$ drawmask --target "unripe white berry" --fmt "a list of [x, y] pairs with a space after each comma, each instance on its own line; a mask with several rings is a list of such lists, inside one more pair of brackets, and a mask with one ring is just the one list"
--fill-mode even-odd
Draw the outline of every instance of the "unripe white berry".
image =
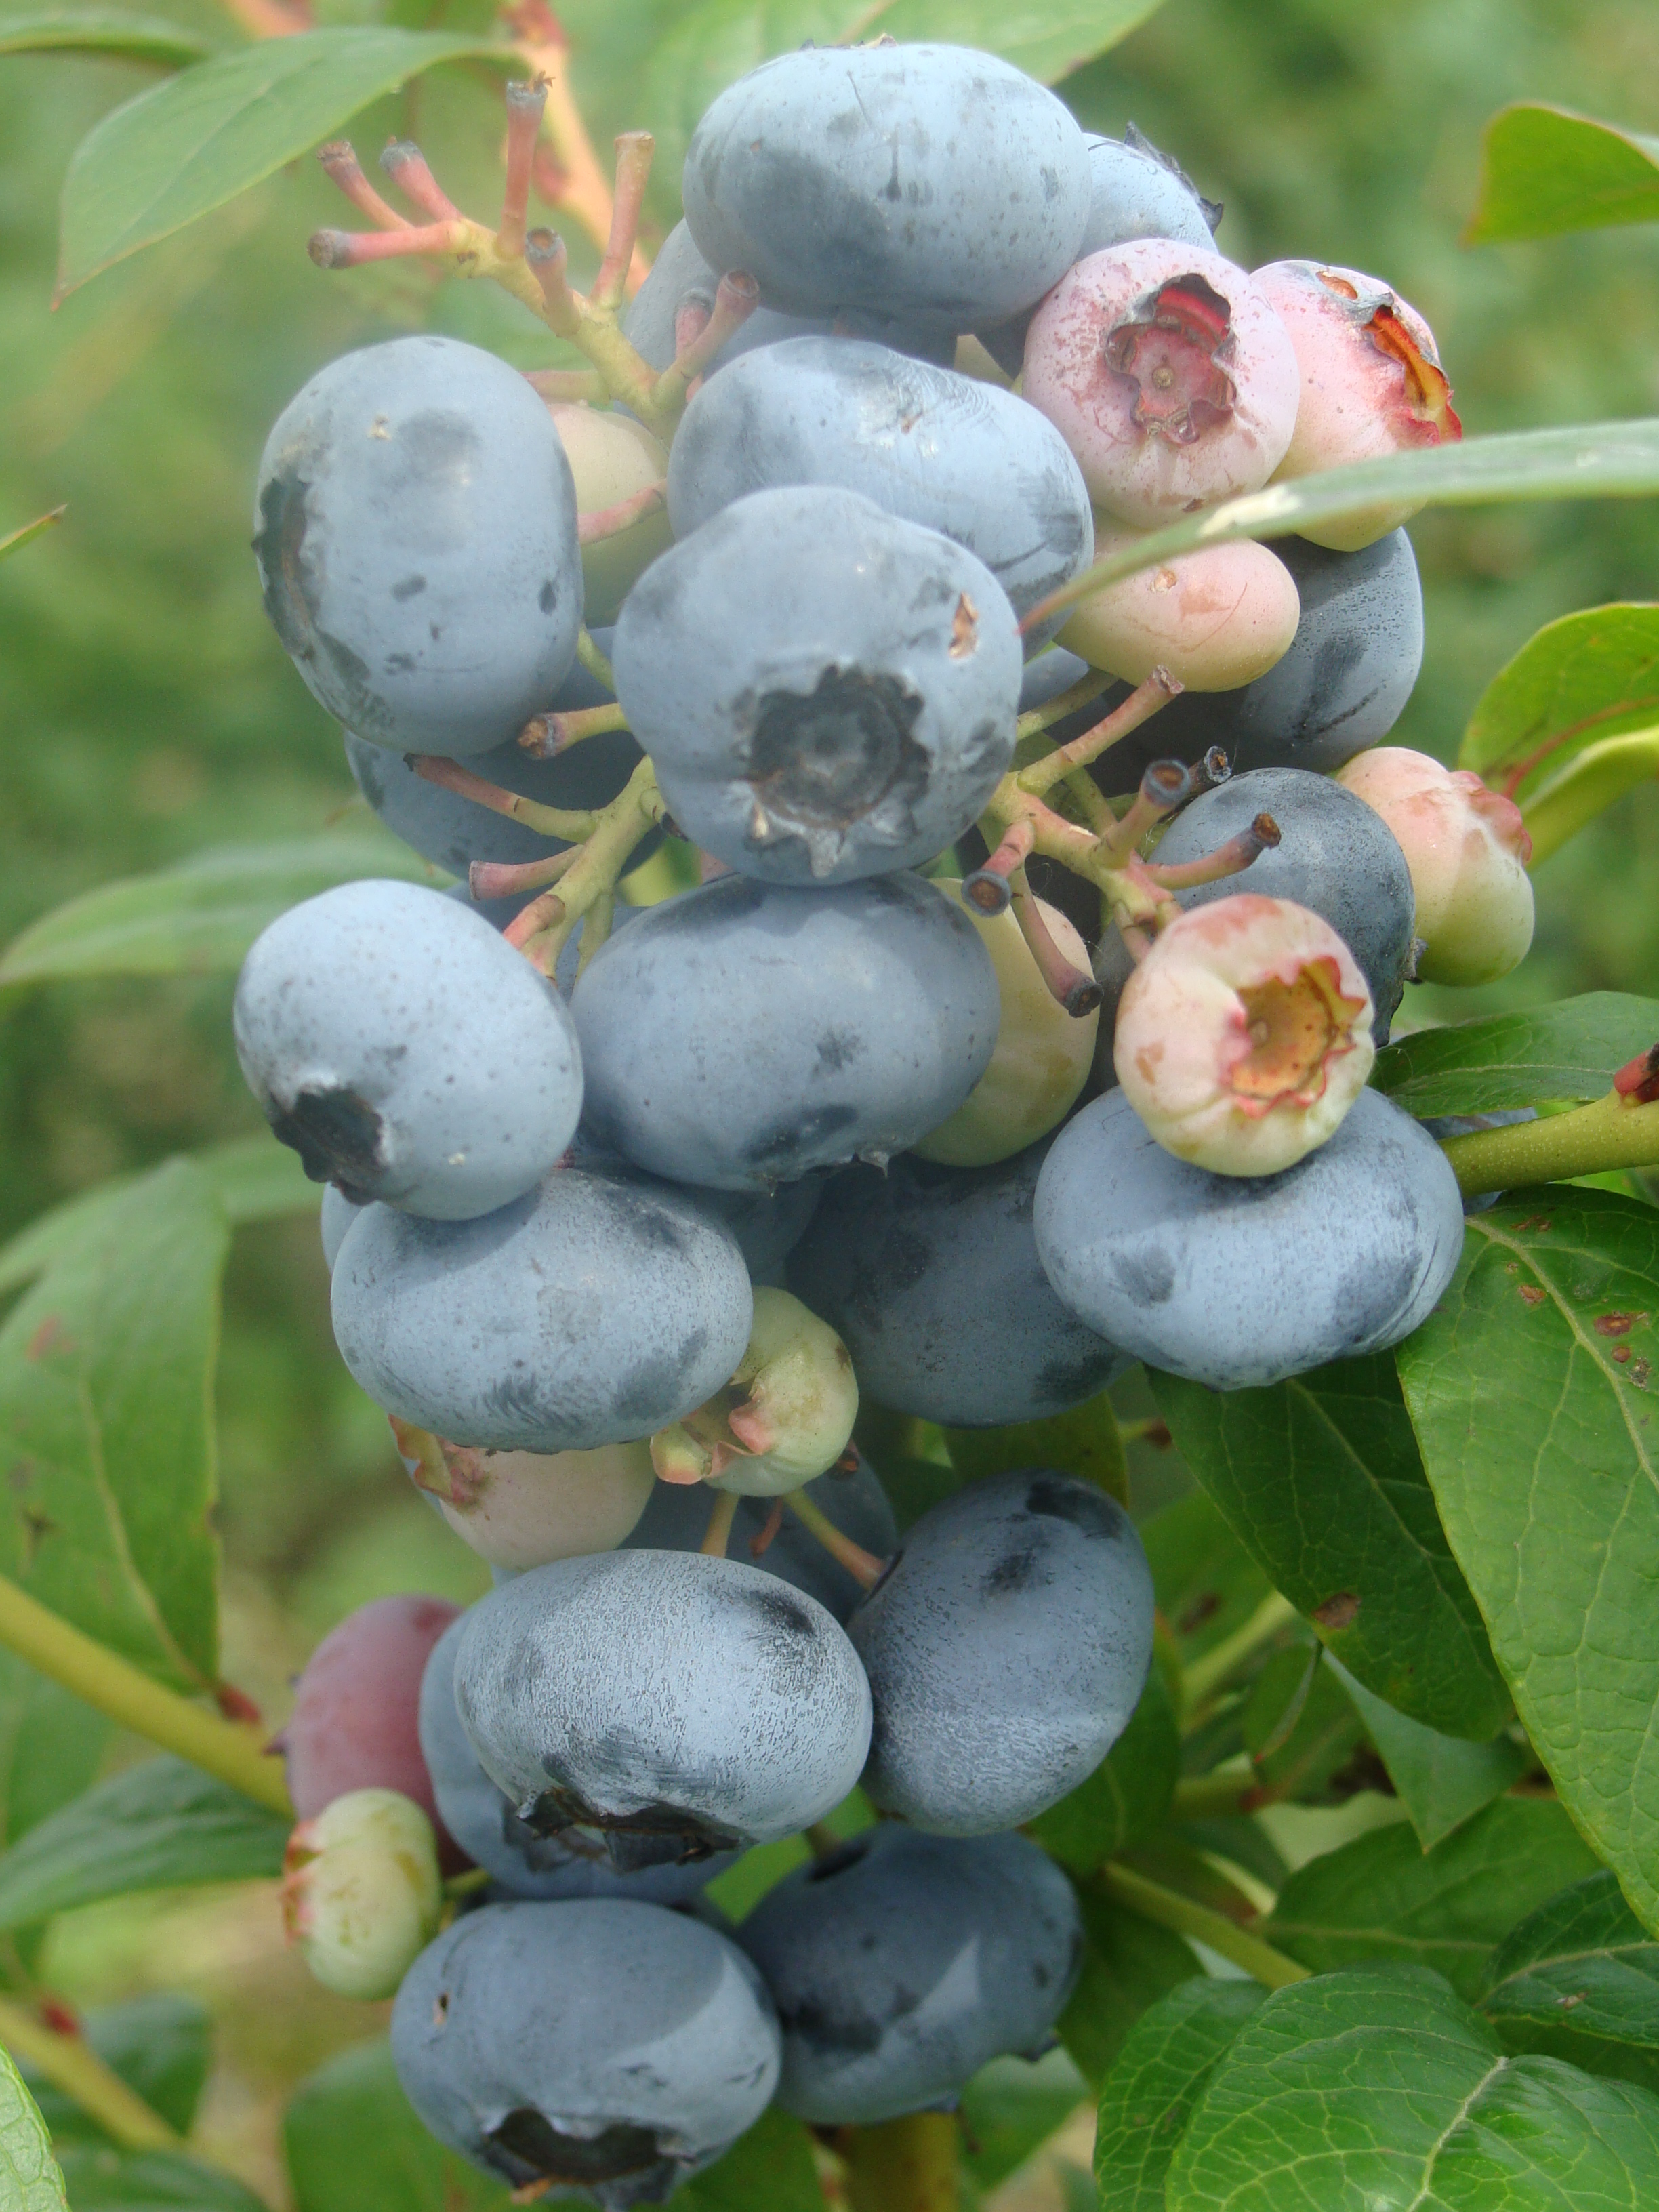
[[1443, 985], [1472, 986], [1498, 980], [1516, 966], [1529, 947], [1535, 921], [1533, 887], [1526, 867], [1532, 845], [1518, 807], [1470, 771], [1451, 771], [1431, 757], [1402, 747], [1379, 747], [1356, 756], [1336, 779], [1381, 814], [1404, 851], [1413, 886], [1416, 934], [1423, 942], [1416, 972], [1422, 980]]
[[[614, 506], [667, 477], [667, 453], [659, 441], [631, 416], [577, 404], [552, 403], [549, 409], [572, 471], [579, 514], [592, 514]], [[665, 505], [611, 536], [582, 548], [585, 619], [590, 626], [614, 622], [623, 601], [644, 569], [674, 542]]]
[[286, 1853], [282, 1900], [285, 1927], [316, 1979], [337, 1994], [363, 2001], [392, 1996], [413, 1960], [437, 1931], [442, 1899], [434, 1830], [423, 1810], [398, 1792], [374, 1788], [348, 1793], [292, 1832]]
[[1342, 939], [1322, 918], [1291, 902], [1242, 891], [1185, 912], [1162, 932], [1123, 989], [1115, 1034], [1115, 1065], [1122, 1089], [1150, 1133], [1173, 1155], [1218, 1174], [1265, 1176], [1289, 1167], [1332, 1136], [1365, 1083], [1373, 1060], [1372, 1003], [1364, 976]]
[[[1223, 691], [1249, 684], [1274, 666], [1294, 639], [1300, 616], [1299, 595], [1291, 572], [1268, 547], [1250, 539], [1200, 549], [1123, 579], [1081, 600], [1060, 633], [1058, 641], [1091, 663], [1128, 683], [1139, 684], [1160, 665], [1188, 690]], [[1132, 532], [1097, 534], [1097, 558], [1133, 544]]]
[[[1090, 1073], [1098, 1030], [1098, 1009], [1075, 1018], [1057, 1001], [1038, 969], [1012, 908], [989, 917], [963, 899], [959, 880], [934, 878], [935, 886], [973, 919], [996, 970], [1001, 1007], [997, 1041], [988, 1068], [963, 1105], [910, 1149], [927, 1159], [953, 1166], [982, 1166], [1009, 1158], [1056, 1127], [1079, 1097]], [[1039, 899], [1036, 903], [1058, 951], [1086, 976], [1091, 957], [1084, 940], [1064, 914]]]
[[742, 1360], [726, 1392], [653, 1437], [650, 1449], [657, 1472], [664, 1480], [682, 1483], [702, 1482], [739, 1495], [775, 1497], [792, 1492], [825, 1472], [841, 1458], [850, 1440], [860, 1396], [849, 1353], [837, 1334], [790, 1294], [775, 1288], [757, 1286], [750, 1338]]

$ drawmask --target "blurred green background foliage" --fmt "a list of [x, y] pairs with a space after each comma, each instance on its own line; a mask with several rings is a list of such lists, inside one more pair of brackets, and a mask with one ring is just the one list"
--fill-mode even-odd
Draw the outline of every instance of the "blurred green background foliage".
[[[303, 690], [262, 616], [248, 546], [250, 494], [265, 430], [304, 379], [341, 350], [424, 324], [497, 347], [522, 366], [550, 360], [545, 333], [503, 295], [407, 264], [325, 276], [306, 258], [305, 238], [340, 209], [313, 164], [301, 163], [205, 223], [99, 278], [51, 313], [58, 191], [73, 146], [100, 114], [143, 86], [149, 72], [89, 58], [19, 58], [0, 65], [0, 534], [66, 501], [63, 526], [0, 570], [0, 941], [73, 892], [219, 844], [311, 833], [356, 805], [335, 728]], [[1659, 411], [1659, 229], [1611, 230], [1536, 245], [1465, 250], [1483, 123], [1507, 100], [1545, 98], [1649, 131], [1659, 126], [1659, 9], [1638, 0], [1170, 0], [1120, 47], [1059, 88], [1086, 125], [1118, 133], [1131, 118], [1227, 207], [1218, 245], [1243, 264], [1308, 254], [1383, 276], [1430, 317], [1469, 433]], [[471, 1596], [486, 1577], [401, 1478], [383, 1424], [334, 1358], [314, 1227], [299, 1220], [240, 1234], [232, 1263], [220, 1380], [228, 1674], [280, 1716], [285, 1678], [331, 1622], [373, 1595], [408, 1586]], [[111, 1174], [260, 1126], [231, 1054], [226, 982], [52, 988], [0, 1016], [0, 1237], [66, 1194]], [[1431, 513], [1412, 526], [1427, 595], [1427, 661], [1396, 740], [1449, 758], [1487, 679], [1543, 623], [1579, 606], [1659, 596], [1659, 507], [1619, 502]], [[1654, 990], [1659, 960], [1659, 789], [1646, 786], [1540, 870], [1539, 939], [1524, 969], [1492, 993], [1421, 992], [1406, 1009], [1419, 1020], [1598, 988]], [[643, 122], [676, 143], [648, 61], [681, 13], [667, 0], [579, 0], [563, 11], [595, 141]], [[392, 131], [418, 136], [453, 196], [483, 214], [498, 194], [499, 109], [475, 77], [451, 70], [358, 118], [352, 133], [365, 151]], [[368, 2023], [320, 1996], [255, 2019], [256, 1973], [223, 2134], [234, 2140], [267, 2075], [294, 2075]], [[147, 1919], [89, 1915], [62, 1969], [112, 1993], [142, 1978]], [[226, 1971], [242, 1921], [197, 1917], [185, 1978]], [[671, 158], [653, 187], [659, 233], [676, 215]], [[232, 33], [205, 4], [172, 10], [224, 45]], [[369, 17], [362, 0], [328, 0], [324, 24]], [[731, 9], [735, 40], [760, 9]]]

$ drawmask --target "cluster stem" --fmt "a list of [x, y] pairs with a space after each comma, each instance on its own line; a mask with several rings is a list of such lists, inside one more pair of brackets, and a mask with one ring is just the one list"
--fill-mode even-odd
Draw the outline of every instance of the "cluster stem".
[[174, 2130], [107, 2064], [78, 2032], [64, 2033], [46, 2024], [16, 1999], [0, 1996], [0, 2041], [13, 2056], [32, 2064], [54, 2087], [68, 2096], [121, 2148], [132, 2152], [176, 2151], [183, 2146]]
[[1659, 1101], [1643, 1103], [1614, 1090], [1595, 1101], [1566, 1113], [1443, 1140], [1442, 1147], [1466, 1197], [1599, 1172], [1659, 1165]]
[[954, 2114], [925, 2112], [889, 2122], [845, 2130], [836, 2142], [845, 2165], [848, 2212], [957, 2212], [961, 2199], [958, 2179], [959, 2130]]
[[648, 759], [640, 762], [623, 792], [596, 816], [579, 856], [562, 877], [557, 889], [547, 891], [523, 910], [504, 934], [544, 975], [552, 976], [559, 953], [580, 918], [610, 900], [635, 847], [650, 830], [661, 821], [665, 807]]
[[1114, 1862], [1109, 1862], [1094, 1878], [1103, 1890], [1117, 1902], [1181, 1936], [1192, 1937], [1232, 1962], [1269, 1989], [1277, 1989], [1309, 1978], [1310, 1971], [1224, 1916]]
[[34, 1600], [16, 1583], [0, 1576], [0, 1643], [106, 1715], [286, 1817], [293, 1818], [282, 1763], [264, 1747], [259, 1732], [209, 1712], [154, 1680], [132, 1664]]

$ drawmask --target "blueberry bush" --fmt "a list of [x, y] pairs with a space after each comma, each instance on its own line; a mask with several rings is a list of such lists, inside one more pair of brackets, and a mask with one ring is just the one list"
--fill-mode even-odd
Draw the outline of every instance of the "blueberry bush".
[[[335, 193], [309, 282], [362, 293], [301, 387], [272, 394], [244, 574], [310, 697], [339, 726], [358, 805], [313, 835], [219, 844], [49, 904], [0, 953], [0, 989], [20, 1023], [58, 991], [236, 977], [229, 1032], [270, 1133], [181, 1152], [33, 1213], [0, 1253], [0, 2208], [261, 2204], [199, 2139], [211, 2030], [198, 2002], [164, 1990], [76, 2014], [52, 1985], [54, 1924], [100, 1901], [250, 1885], [355, 2028], [296, 2068], [283, 2118], [283, 2212], [424, 2212], [566, 2198], [729, 2212], [967, 2212], [1095, 2106], [1093, 2170], [1051, 2154], [1047, 2186], [1107, 2212], [1282, 2207], [1638, 2208], [1659, 2193], [1658, 1382], [1659, 998], [1601, 988], [1448, 1020], [1413, 993], [1500, 982], [1532, 945], [1536, 865], [1634, 805], [1659, 769], [1659, 610], [1625, 601], [1555, 617], [1489, 678], [1451, 766], [1391, 739], [1430, 652], [1414, 541], [1448, 511], [1659, 494], [1659, 421], [1466, 430], [1433, 330], [1385, 276], [1305, 258], [1241, 266], [1222, 207], [1145, 135], [1084, 127], [1147, 0], [1030, 10], [622, 9], [574, 40], [544, 4], [303, 13], [295, 0], [227, 0], [230, 25], [68, 10], [0, 17], [0, 52], [118, 59], [154, 80], [94, 122], [64, 180], [58, 297], [167, 254], [175, 288], [214, 280], [254, 194]], [[224, 1278], [237, 1231], [319, 1214], [337, 1357], [473, 1579], [356, 1607], [312, 1655], [275, 1736], [223, 1660], [215, 1390]], [[1471, 245], [1659, 222], [1659, 140], [1523, 102], [1486, 130]], [[8, 580], [51, 555], [61, 507], [0, 538]], [[399, 119], [372, 179], [342, 130], [391, 100]]]

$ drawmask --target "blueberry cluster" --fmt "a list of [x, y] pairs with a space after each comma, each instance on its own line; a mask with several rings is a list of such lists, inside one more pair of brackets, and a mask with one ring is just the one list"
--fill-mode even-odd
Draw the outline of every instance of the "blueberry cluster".
[[[1152, 1661], [1152, 1585], [1133, 1527], [1101, 1490], [1043, 1465], [969, 1483], [899, 1536], [879, 1479], [852, 1441], [860, 1399], [945, 1427], [1013, 1425], [1083, 1405], [1136, 1358], [1224, 1389], [1397, 1342], [1444, 1289], [1462, 1241], [1458, 1188], [1432, 1138], [1364, 1083], [1410, 975], [1499, 973], [1531, 932], [1521, 838], [1504, 802], [1382, 739], [1410, 694], [1422, 647], [1418, 578], [1399, 510], [1376, 511], [1309, 543], [1213, 545], [1087, 591], [1097, 555], [1267, 481], [1459, 434], [1427, 325], [1374, 279], [1298, 261], [1248, 274], [1215, 248], [1219, 213], [1142, 139], [1091, 140], [1042, 86], [982, 53], [885, 41], [769, 61], [714, 100], [686, 156], [684, 217], [612, 335], [617, 404], [561, 398], [456, 340], [408, 337], [336, 361], [282, 415], [263, 459], [255, 543], [270, 615], [307, 685], [337, 717], [363, 798], [459, 885], [353, 883], [291, 910], [251, 951], [235, 1003], [238, 1053], [274, 1129], [321, 1182], [337, 1343], [433, 1504], [497, 1575], [470, 1612], [367, 1608], [313, 1662], [287, 1744], [300, 1815], [285, 1894], [294, 1932], [335, 1987], [398, 1996], [393, 2043], [408, 2094], [438, 2136], [519, 2188], [659, 2203], [777, 2100], [814, 2124], [864, 2124], [950, 2101], [989, 2057], [1042, 2048], [1075, 1979], [1082, 1939], [1066, 1878], [1019, 1830], [1087, 1779], [1129, 1722]], [[819, 1854], [734, 1929], [702, 1892], [741, 1852], [810, 1831]], [[700, 853], [701, 885], [643, 904], [631, 875], [665, 833]], [[439, 1863], [488, 1878], [440, 1934]], [[837, 1845], [822, 1826], [859, 1784], [878, 1823]], [[562, 285], [556, 240], [520, 246]]]

